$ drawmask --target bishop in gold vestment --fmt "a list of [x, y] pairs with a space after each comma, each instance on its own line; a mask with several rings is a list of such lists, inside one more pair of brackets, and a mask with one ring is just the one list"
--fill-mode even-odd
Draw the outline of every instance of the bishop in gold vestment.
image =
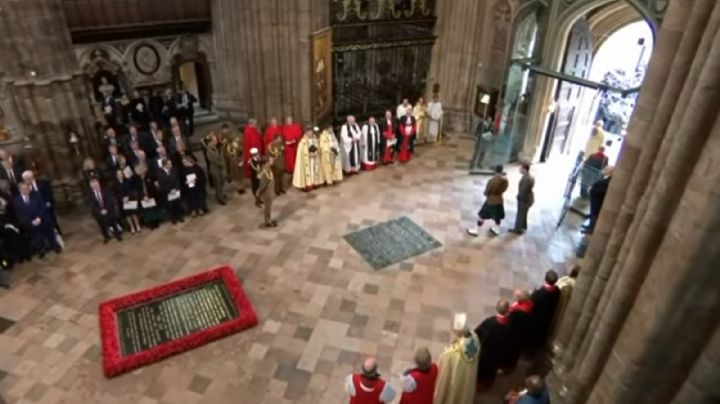
[[342, 164], [340, 157], [340, 153], [339, 144], [331, 126], [322, 132], [319, 137], [320, 159], [322, 170], [323, 178], [326, 185], [330, 185], [339, 182], [343, 179]]
[[454, 328], [456, 339], [452, 345], [445, 349], [438, 361], [439, 373], [436, 388], [434, 404], [473, 404], [476, 393], [477, 372], [480, 349], [480, 345], [477, 335], [466, 328], [466, 314], [459, 314], [455, 316]]
[[305, 191], [309, 191], [323, 184], [322, 174], [320, 164], [320, 151], [318, 145], [318, 141], [313, 131], [306, 131], [303, 137], [298, 144], [297, 155], [293, 177], [293, 186]]

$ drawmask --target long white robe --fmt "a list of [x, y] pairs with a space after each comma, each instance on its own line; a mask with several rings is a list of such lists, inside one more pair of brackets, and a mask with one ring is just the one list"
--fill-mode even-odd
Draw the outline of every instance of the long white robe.
[[428, 118], [427, 138], [429, 142], [433, 142], [437, 141], [442, 131], [442, 122], [443, 112], [441, 103], [433, 101], [428, 104]]
[[354, 173], [359, 171], [361, 166], [360, 157], [360, 152], [361, 130], [358, 124], [354, 124], [352, 125], [346, 124], [341, 127], [342, 155], [342, 161], [343, 171], [349, 173]]
[[401, 104], [397, 107], [396, 111], [396, 115], [397, 119], [399, 119], [406, 115], [407, 110], [408, 108], [412, 109], [414, 107], [410, 104], [407, 105]]
[[381, 135], [379, 127], [376, 123], [371, 125], [369, 123], [362, 126], [362, 136], [360, 145], [361, 149], [362, 163], [364, 169], [373, 169], [378, 163], [380, 159], [380, 149]]

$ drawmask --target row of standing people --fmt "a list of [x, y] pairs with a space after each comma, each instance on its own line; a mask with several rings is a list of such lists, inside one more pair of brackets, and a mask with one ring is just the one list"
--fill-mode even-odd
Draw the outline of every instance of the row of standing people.
[[[545, 274], [545, 284], [531, 292], [520, 290], [515, 292], [516, 301], [512, 304], [501, 298], [496, 305], [496, 314], [485, 319], [473, 331], [468, 327], [466, 314], [456, 314], [453, 323], [454, 342], [441, 354], [437, 363], [433, 362], [428, 348], [419, 348], [415, 357], [416, 366], [403, 372], [398, 378], [403, 389], [400, 404], [473, 404], [477, 393], [486, 390], [492, 385], [498, 374], [505, 374], [513, 371], [522, 355], [531, 358], [546, 349], [554, 330], [561, 320], [578, 274], [579, 268], [575, 266], [569, 275], [558, 280], [557, 272], [550, 270]], [[345, 389], [350, 397], [350, 404], [375, 404], [390, 403], [396, 395], [395, 390], [377, 371], [377, 364], [374, 358], [369, 358], [362, 364], [361, 373], [349, 375], [345, 380]], [[527, 380], [526, 390], [512, 391], [506, 398], [508, 402], [520, 404], [549, 404], [549, 394], [540, 377], [532, 374]]]

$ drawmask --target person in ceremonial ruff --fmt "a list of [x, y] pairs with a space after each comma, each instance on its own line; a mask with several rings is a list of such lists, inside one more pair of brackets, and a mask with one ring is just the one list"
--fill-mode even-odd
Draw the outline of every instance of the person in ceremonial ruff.
[[381, 135], [379, 127], [376, 122], [375, 118], [371, 116], [366, 124], [363, 125], [360, 145], [361, 155], [361, 165], [363, 170], [374, 170], [377, 166], [380, 160], [381, 140]]
[[428, 105], [427, 109], [428, 115], [428, 119], [427, 138], [428, 142], [436, 142], [440, 140], [442, 133], [442, 125], [443, 111], [441, 102], [440, 102], [437, 94], [435, 94], [432, 101]]
[[243, 160], [245, 167], [245, 175], [252, 178], [252, 174], [249, 162], [251, 158], [250, 150], [254, 148], [258, 150], [259, 155], [262, 156], [264, 152], [264, 145], [256, 125], [257, 121], [254, 119], [250, 119], [243, 132]]
[[282, 133], [285, 144], [285, 149], [286, 169], [289, 173], [293, 173], [295, 169], [297, 155], [298, 153], [298, 145], [303, 135], [302, 128], [300, 124], [294, 122], [292, 117], [288, 116], [282, 129]]
[[333, 130], [332, 123], [320, 134], [319, 140], [320, 154], [320, 161], [322, 169], [323, 179], [326, 185], [332, 185], [343, 180], [342, 166], [340, 156], [340, 150], [338, 142]]
[[352, 374], [347, 376], [345, 380], [345, 390], [350, 397], [349, 404], [387, 404], [393, 401], [396, 394], [391, 385], [381, 378], [380, 374], [377, 371], [377, 364], [375, 358], [366, 358], [362, 365], [362, 372], [359, 374]]
[[268, 125], [265, 130], [264, 135], [264, 143], [266, 147], [275, 141], [275, 136], [279, 134], [282, 136], [283, 127], [278, 124], [277, 118], [272, 117]]
[[398, 160], [403, 163], [409, 162], [414, 148], [413, 146], [417, 128], [415, 118], [412, 114], [412, 109], [408, 109], [405, 116], [402, 117], [399, 121], [399, 131], [401, 135], [399, 139]]
[[405, 371], [401, 376], [403, 393], [400, 400], [400, 404], [433, 404], [436, 383], [438, 375], [438, 366], [432, 362], [432, 358], [428, 349], [423, 347], [416, 351], [415, 358], [416, 368]]
[[416, 120], [416, 140], [421, 143], [425, 143], [427, 140], [426, 136], [427, 132], [427, 105], [425, 101], [424, 97], [420, 97], [417, 102], [413, 109], [413, 115]]
[[293, 186], [307, 192], [323, 184], [323, 181], [320, 164], [320, 156], [319, 143], [315, 135], [313, 130], [307, 130], [298, 145], [297, 150], [296, 166], [293, 175]]
[[274, 135], [274, 140], [267, 147], [269, 157], [274, 178], [274, 190], [276, 195], [281, 195], [285, 193], [285, 176], [286, 172], [285, 149], [284, 141], [281, 133], [277, 131]]
[[361, 165], [360, 160], [361, 155], [360, 152], [361, 129], [357, 124], [354, 116], [351, 115], [347, 117], [346, 122], [341, 128], [342, 160], [343, 170], [345, 174], [350, 175], [358, 173], [360, 170]]
[[390, 110], [386, 110], [385, 117], [381, 123], [382, 139], [381, 145], [382, 153], [382, 164], [392, 164], [394, 161], [394, 157], [397, 140], [396, 135], [398, 128], [392, 113]]
[[496, 314], [485, 319], [475, 330], [481, 346], [481, 351], [478, 363], [477, 386], [478, 392], [485, 391], [491, 387], [496, 377], [498, 370], [511, 368], [514, 366], [513, 359], [512, 348], [509, 342], [512, 337], [512, 333], [509, 316], [509, 305], [508, 301], [504, 299], [500, 299], [496, 305]]
[[472, 404], [475, 399], [478, 359], [481, 348], [477, 335], [466, 328], [467, 317], [465, 313], [455, 314], [453, 325], [455, 340], [441, 355], [438, 364], [439, 372], [434, 404]]
[[264, 222], [262, 226], [268, 228], [277, 226], [276, 221], [272, 220], [272, 205], [274, 190], [274, 177], [272, 171], [271, 163], [269, 157], [263, 157], [261, 160], [261, 170], [258, 175], [259, 183], [259, 187], [255, 196], [262, 202], [263, 208], [263, 212]]

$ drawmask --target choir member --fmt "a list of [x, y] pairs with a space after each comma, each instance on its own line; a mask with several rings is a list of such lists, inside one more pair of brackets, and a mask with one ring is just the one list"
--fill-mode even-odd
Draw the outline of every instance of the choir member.
[[256, 149], [259, 156], [262, 156], [264, 148], [260, 134], [256, 126], [257, 122], [255, 119], [250, 119], [243, 132], [243, 160], [245, 171], [245, 176], [251, 178], [253, 173], [249, 163], [252, 156], [250, 152], [251, 149]]
[[[419, 97], [417, 102], [413, 109], [413, 116], [415, 117], [417, 129], [416, 130], [416, 137], [419, 142], [424, 143], [427, 141], [427, 105], [425, 101], [424, 97]], [[412, 151], [414, 152], [414, 148]]]
[[533, 333], [530, 342], [530, 347], [531, 352], [536, 352], [543, 349], [547, 344], [553, 320], [560, 296], [560, 292], [556, 284], [558, 280], [558, 274], [553, 270], [548, 270], [545, 275], [545, 281], [543, 286], [533, 291], [531, 298], [533, 305], [532, 321], [533, 325]]
[[298, 144], [303, 136], [303, 131], [301, 125], [294, 122], [292, 117], [288, 116], [282, 129], [282, 133], [285, 144], [285, 150], [286, 168], [289, 174], [294, 172], [298, 150]]
[[326, 185], [332, 185], [342, 181], [343, 176], [339, 145], [331, 123], [320, 135], [319, 139], [320, 157], [320, 161], [322, 168], [322, 176]]
[[511, 368], [514, 366], [512, 348], [510, 342], [512, 334], [509, 316], [509, 303], [504, 299], [500, 299], [496, 305], [496, 315], [487, 318], [474, 330], [480, 342], [481, 351], [478, 363], [478, 373], [477, 377], [478, 383], [478, 391], [483, 391], [490, 387], [495, 379], [498, 370]]
[[516, 301], [510, 306], [509, 315], [511, 324], [512, 336], [509, 341], [510, 343], [511, 354], [509, 358], [509, 366], [514, 366], [522, 354], [528, 350], [532, 336], [533, 331], [533, 320], [532, 316], [533, 308], [533, 303], [530, 293], [526, 290], [516, 290], [514, 294]]
[[429, 350], [423, 347], [416, 350], [415, 359], [416, 368], [405, 371], [401, 376], [401, 380], [403, 393], [400, 400], [400, 404], [432, 404], [434, 399], [435, 390], [435, 386], [438, 374], [438, 366], [432, 362], [432, 358]]
[[376, 122], [374, 117], [371, 116], [366, 124], [362, 128], [362, 135], [360, 144], [361, 154], [361, 165], [364, 170], [374, 170], [377, 166], [380, 159], [381, 135], [379, 127]]
[[427, 140], [430, 142], [435, 142], [439, 141], [442, 133], [442, 123], [443, 111], [441, 102], [440, 102], [437, 94], [435, 94], [432, 101], [428, 105], [427, 110], [428, 116]]
[[397, 131], [397, 125], [391, 111], [386, 109], [385, 118], [384, 118], [381, 125], [382, 135], [382, 152], [383, 150], [382, 161], [383, 164], [392, 164], [394, 161], [394, 156], [396, 147], [397, 139], [396, 135]]
[[264, 135], [264, 146], [267, 148], [270, 144], [274, 142], [276, 135], [280, 135], [282, 138], [283, 127], [278, 124], [277, 118], [272, 117], [268, 125], [265, 130]]
[[411, 154], [413, 150], [413, 145], [417, 127], [415, 118], [412, 114], [412, 109], [409, 108], [404, 116], [400, 119], [398, 124], [400, 133], [398, 153], [398, 160], [403, 163], [409, 162], [411, 158]]
[[408, 99], [403, 99], [402, 103], [398, 105], [397, 109], [396, 110], [396, 118], [399, 119], [405, 116], [407, 110], [409, 107], [412, 111], [412, 106], [409, 101]]
[[345, 174], [350, 175], [358, 173], [360, 170], [361, 165], [360, 160], [360, 142], [362, 134], [360, 127], [356, 124], [355, 117], [351, 115], [347, 117], [346, 122], [341, 129], [342, 156], [343, 170]]
[[320, 164], [320, 154], [319, 143], [313, 130], [307, 130], [298, 145], [297, 151], [296, 168], [293, 174], [293, 186], [307, 192], [323, 184], [322, 174]]

